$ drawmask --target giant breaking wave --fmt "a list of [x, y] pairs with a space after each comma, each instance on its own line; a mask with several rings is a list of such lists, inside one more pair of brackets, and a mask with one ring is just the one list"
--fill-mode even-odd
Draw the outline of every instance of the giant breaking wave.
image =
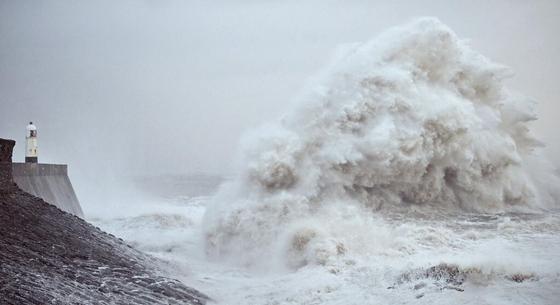
[[396, 208], [457, 209], [470, 211], [499, 212], [515, 209], [546, 208], [554, 203], [554, 196], [542, 185], [555, 177], [541, 165], [533, 150], [540, 144], [530, 133], [527, 124], [535, 118], [531, 99], [513, 94], [504, 87], [503, 80], [511, 74], [507, 68], [492, 62], [473, 50], [437, 19], [424, 18], [386, 32], [369, 42], [346, 47], [307, 94], [301, 97], [295, 110], [280, 121], [248, 136], [244, 144], [239, 179], [222, 188], [205, 215], [205, 237], [209, 254], [221, 257], [237, 257], [243, 264], [279, 260], [285, 265], [297, 267], [312, 262], [322, 263], [372, 243], [377, 252], [407, 246], [396, 245], [395, 234], [376, 216], [374, 211]]

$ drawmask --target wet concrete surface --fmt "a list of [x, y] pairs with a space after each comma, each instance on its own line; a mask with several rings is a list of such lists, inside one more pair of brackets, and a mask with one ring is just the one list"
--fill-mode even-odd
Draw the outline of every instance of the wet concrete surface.
[[102, 231], [81, 219], [19, 189], [15, 186], [9, 191], [0, 192], [0, 304], [186, 304], [205, 304], [208, 299], [205, 295], [174, 280], [161, 276], [157, 270], [154, 259], [143, 254], [127, 245], [121, 240]]

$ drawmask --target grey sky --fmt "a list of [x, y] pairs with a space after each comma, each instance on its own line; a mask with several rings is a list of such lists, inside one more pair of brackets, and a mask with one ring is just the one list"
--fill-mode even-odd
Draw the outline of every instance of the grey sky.
[[538, 136], [549, 145], [546, 152], [557, 165], [560, 160], [560, 141], [557, 99], [560, 94], [557, 75], [560, 68], [560, 1], [244, 1], [0, 1], [0, 136], [17, 139], [16, 160], [23, 160], [24, 134], [26, 122], [33, 120], [39, 128], [40, 161], [70, 163], [72, 174], [85, 179], [106, 179], [115, 175], [203, 172], [227, 173], [240, 136], [244, 131], [281, 115], [309, 78], [326, 63], [338, 44], [366, 40], [388, 27], [403, 23], [416, 16], [436, 16], [464, 38], [470, 38], [473, 47], [494, 60], [512, 67], [516, 74], [509, 87], [540, 100], [538, 111], [540, 119], [535, 125]]

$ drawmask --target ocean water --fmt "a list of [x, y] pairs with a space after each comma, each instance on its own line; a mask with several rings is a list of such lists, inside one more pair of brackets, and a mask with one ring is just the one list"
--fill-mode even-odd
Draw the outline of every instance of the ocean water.
[[[116, 217], [95, 218], [88, 221], [122, 238], [138, 249], [160, 259], [162, 272], [208, 294], [216, 304], [445, 304], [558, 304], [560, 297], [560, 210], [543, 213], [502, 213], [494, 214], [453, 212], [429, 213], [423, 208], [403, 213], [369, 211], [370, 221], [342, 224], [338, 229], [353, 242], [344, 253], [320, 262], [295, 266], [286, 265], [269, 269], [256, 269], [230, 262], [209, 258], [203, 236], [203, 222], [205, 211], [212, 198], [206, 188], [201, 195], [154, 197], [152, 203], [143, 203], [144, 208], [139, 212], [132, 208]], [[425, 270], [441, 264], [457, 265], [463, 274], [452, 278], [443, 272], [441, 278], [424, 276]], [[196, 193], [198, 188], [189, 187], [184, 181], [177, 181], [191, 194]], [[514, 278], [520, 275], [528, 277], [522, 282], [516, 282]]]
[[534, 101], [505, 87], [504, 81], [512, 72], [478, 53], [437, 19], [423, 18], [387, 31], [369, 41], [343, 46], [284, 117], [246, 135], [240, 144], [235, 175], [226, 179], [203, 176], [144, 179], [140, 188], [154, 193], [141, 202], [125, 202], [118, 216], [109, 213], [89, 220], [162, 261], [162, 271], [208, 294], [218, 304], [556, 304], [560, 303], [560, 211], [558, 187], [560, 182], [552, 166], [539, 153], [540, 142], [530, 129], [530, 122], [536, 119]]

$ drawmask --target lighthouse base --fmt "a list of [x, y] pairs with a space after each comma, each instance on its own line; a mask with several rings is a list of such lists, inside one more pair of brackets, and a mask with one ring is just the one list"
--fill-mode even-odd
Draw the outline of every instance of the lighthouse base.
[[38, 157], [25, 157], [25, 163], [38, 163]]
[[79, 217], [83, 218], [83, 214], [82, 210], [67, 173], [67, 165], [45, 164], [23, 163], [12, 163], [13, 180], [17, 185], [22, 190], [36, 196], [66, 212], [73, 214]]

